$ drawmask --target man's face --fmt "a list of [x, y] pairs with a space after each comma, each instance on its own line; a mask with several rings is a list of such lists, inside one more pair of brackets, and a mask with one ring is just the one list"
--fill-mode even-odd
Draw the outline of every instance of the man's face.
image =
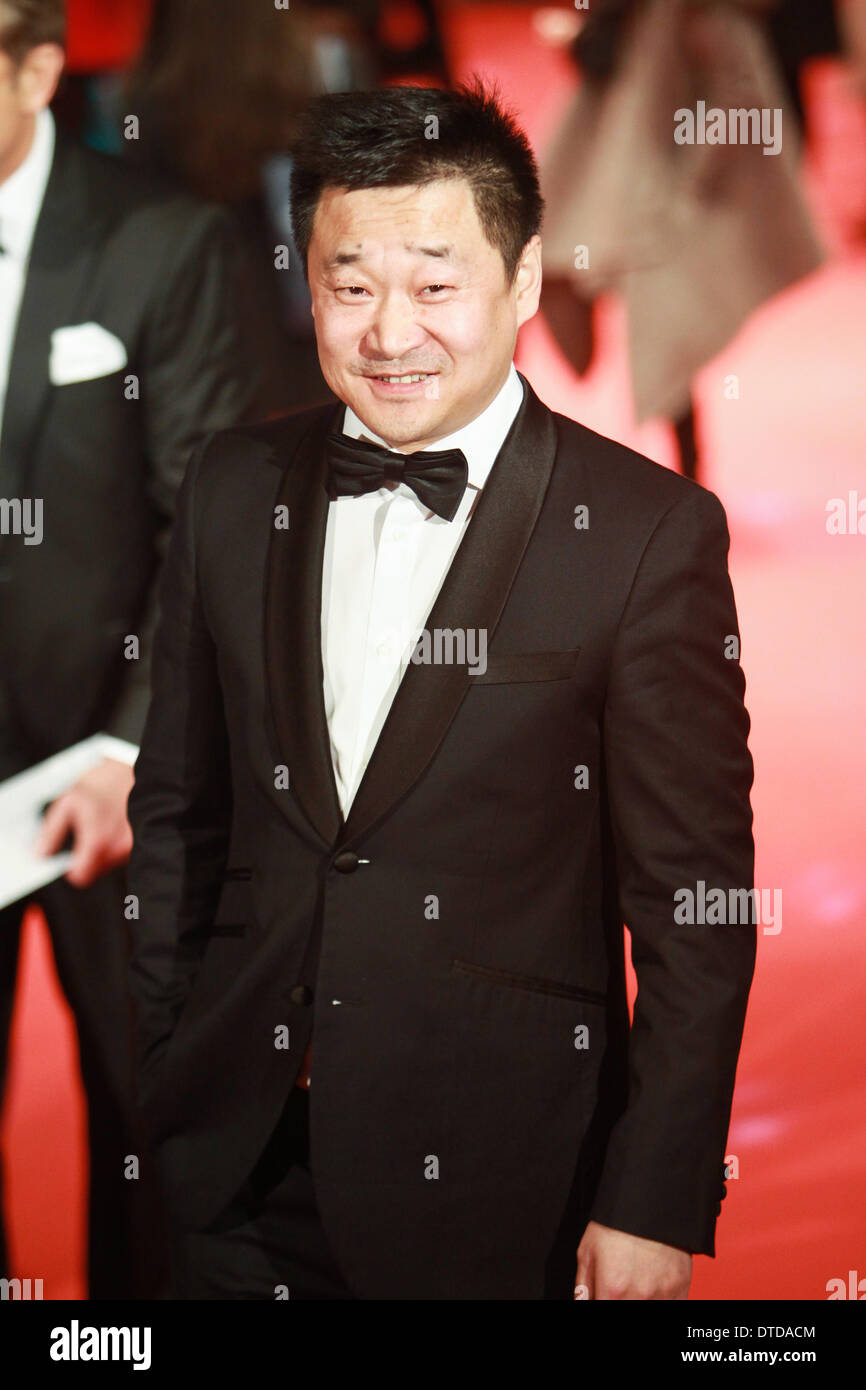
[[349, 191], [326, 187], [316, 210], [307, 260], [320, 364], [329, 387], [373, 431], [393, 447], [407, 451], [430, 446], [476, 417], [488, 405], [506, 379], [520, 325], [536, 312], [540, 288], [540, 240], [536, 236], [526, 245], [514, 283], [507, 285], [502, 254], [487, 241], [479, 221], [470, 184], [463, 178], [450, 178], [420, 186]]
[[31, 49], [17, 67], [0, 46], [0, 184], [16, 170], [26, 157], [32, 142], [36, 114], [51, 101], [62, 69], [64, 57], [63, 50], [55, 44], [42, 44]]

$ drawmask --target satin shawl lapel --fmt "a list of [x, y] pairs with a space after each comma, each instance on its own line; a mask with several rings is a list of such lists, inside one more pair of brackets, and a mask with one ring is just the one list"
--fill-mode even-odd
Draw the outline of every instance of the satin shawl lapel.
[[313, 827], [329, 846], [333, 844], [343, 823], [330, 752], [330, 742], [324, 704], [321, 635], [322, 570], [329, 500], [326, 489], [325, 437], [345, 407], [341, 404], [323, 410], [302, 437], [284, 473], [276, 504], [287, 508], [288, 529], [273, 528], [268, 555], [265, 601], [265, 660], [277, 752], [289, 771], [289, 784]]
[[[490, 642], [538, 517], [555, 457], [556, 435], [552, 414], [539, 400], [523, 377], [524, 399], [490, 474], [425, 625], [426, 630], [484, 629]], [[408, 663], [362, 781], [350, 807], [343, 840], [352, 840], [366, 833], [406, 795], [434, 757], [473, 680], [465, 666]]]

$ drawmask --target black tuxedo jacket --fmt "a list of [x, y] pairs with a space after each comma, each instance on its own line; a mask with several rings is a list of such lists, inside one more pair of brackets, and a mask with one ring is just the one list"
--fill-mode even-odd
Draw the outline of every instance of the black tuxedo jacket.
[[[190, 1228], [205, 1228], [240, 1188], [267, 1142], [312, 1037], [311, 1168], [324, 1226], [343, 1273], [361, 1298], [542, 1298], [549, 1254], [567, 1220], [599, 1222], [694, 1251], [712, 1253], [732, 1090], [755, 951], [755, 926], [676, 925], [674, 892], [699, 881], [725, 889], [752, 887], [751, 778], [741, 667], [724, 653], [737, 624], [726, 560], [729, 536], [716, 496], [545, 407], [524, 380], [524, 399], [429, 617], [426, 629], [487, 629], [488, 669], [409, 663], [345, 824], [334, 784], [322, 692], [320, 593], [327, 506], [322, 445], [342, 406], [216, 434], [197, 451], [183, 487], [164, 580], [164, 614], [154, 656], [154, 691], [129, 808], [136, 840], [129, 873], [138, 902], [132, 977], [138, 1012], [141, 1100], [176, 1215]], [[623, 920], [629, 925], [640, 993], [630, 1033], [624, 977]]]
[[[234, 308], [243, 287], [242, 268], [226, 217], [109, 158], [81, 147], [57, 127], [54, 158], [34, 236], [10, 365], [0, 448], [0, 497], [42, 499], [44, 535], [41, 545], [25, 545], [20, 535], [0, 535], [0, 749], [4, 774], [102, 729], [138, 743], [149, 697], [149, 657], [156, 616], [156, 574], [164, 556], [178, 486], [193, 446], [207, 432], [258, 416], [259, 389], [254, 344], [237, 327]], [[123, 343], [128, 364], [90, 379], [57, 383], [49, 373], [54, 329], [96, 323]], [[126, 634], [139, 637], [139, 655], [127, 660]]]

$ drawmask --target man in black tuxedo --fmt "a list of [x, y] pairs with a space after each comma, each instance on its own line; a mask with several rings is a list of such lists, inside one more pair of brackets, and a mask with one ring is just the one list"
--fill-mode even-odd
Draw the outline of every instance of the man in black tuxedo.
[[[89, 1115], [90, 1173], [89, 1285], [92, 1298], [132, 1296], [152, 1290], [157, 1274], [153, 1206], [145, 1178], [134, 1180], [127, 1156], [140, 1153], [132, 1124], [127, 928], [122, 869], [132, 841], [125, 810], [149, 693], [150, 643], [156, 617], [156, 577], [165, 551], [176, 492], [191, 449], [202, 433], [252, 417], [256, 375], [233, 322], [231, 287], [237, 268], [223, 216], [76, 144], [57, 127], [48, 108], [63, 66], [64, 16], [60, 0], [38, 6], [1, 0], [0, 21], [0, 491], [4, 506], [0, 553], [0, 773], [2, 779], [88, 736], [102, 733], [106, 756], [53, 804], [44, 821], [41, 849], [53, 853], [71, 835], [74, 857], [70, 872], [35, 895], [48, 920], [59, 977], [75, 1014]], [[0, 1086], [5, 1069], [24, 901], [0, 911]]]
[[[140, 1099], [175, 1220], [174, 1297], [428, 1299], [685, 1298], [694, 1252], [712, 1255], [735, 1070], [755, 955], [754, 923], [681, 924], [683, 889], [751, 890], [753, 868], [747, 731], [724, 511], [713, 494], [548, 409], [511, 364], [519, 327], [536, 312], [541, 282], [541, 200], [531, 148], [513, 120], [477, 85], [457, 93], [409, 88], [328, 97], [315, 107], [296, 149], [292, 193], [295, 239], [308, 270], [322, 371], [341, 403], [257, 427], [218, 432], [197, 449], [182, 489], [167, 565], [151, 705], [130, 800], [132, 883], [138, 898], [132, 978], [138, 1013]], [[640, 994], [629, 1029], [622, 922], [629, 926]]]

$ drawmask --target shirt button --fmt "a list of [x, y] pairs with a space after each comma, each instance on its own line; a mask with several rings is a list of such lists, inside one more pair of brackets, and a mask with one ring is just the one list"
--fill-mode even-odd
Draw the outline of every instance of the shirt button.
[[290, 993], [291, 1002], [300, 1005], [308, 1005], [312, 1002], [313, 994], [309, 986], [301, 984], [294, 986]]
[[339, 853], [335, 858], [333, 862], [334, 867], [337, 871], [345, 874], [353, 872], [357, 869], [359, 862], [359, 856], [353, 851], [347, 850]]
[[392, 538], [395, 542], [399, 542], [403, 540], [405, 536], [405, 529], [401, 526], [395, 526], [392, 532]]

